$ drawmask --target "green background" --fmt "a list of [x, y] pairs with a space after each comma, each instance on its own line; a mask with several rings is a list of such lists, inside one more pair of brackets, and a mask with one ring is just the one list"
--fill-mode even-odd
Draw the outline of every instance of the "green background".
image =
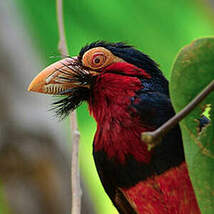
[[[181, 47], [199, 37], [214, 35], [214, 15], [208, 1], [196, 0], [181, 0], [177, 1], [171, 0], [166, 0], [162, 1], [156, 0], [145, 1], [141, 0], [110, 0], [106, 1], [94, 0], [64, 0], [64, 11], [66, 35], [69, 52], [71, 56], [77, 55], [81, 47], [88, 43], [96, 40], [119, 41], [123, 41], [133, 45], [147, 54], [157, 61], [167, 78], [170, 76], [170, 69], [174, 58]], [[26, 27], [31, 35], [34, 47], [38, 50], [45, 66], [57, 60], [59, 58], [51, 58], [51, 56], [59, 56], [57, 48], [58, 40], [58, 36], [56, 16], [56, 8], [54, 0], [14, 0], [25, 21]], [[89, 191], [98, 213], [106, 214], [113, 213], [117, 213], [107, 196], [106, 196], [97, 176], [92, 156], [92, 145], [96, 124], [88, 114], [86, 103], [78, 109], [78, 118], [81, 135], [80, 155], [81, 167], [81, 172], [85, 183], [88, 187]], [[68, 120], [65, 123], [65, 131], [69, 134]], [[46, 99], [51, 99], [48, 95]]]

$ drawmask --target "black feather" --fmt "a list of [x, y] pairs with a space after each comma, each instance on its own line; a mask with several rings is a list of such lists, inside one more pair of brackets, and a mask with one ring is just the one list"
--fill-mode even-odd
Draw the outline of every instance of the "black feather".
[[89, 97], [90, 90], [88, 88], [82, 87], [78, 87], [80, 88], [73, 88], [62, 92], [61, 95], [69, 93], [70, 95], [63, 98], [53, 103], [52, 106], [51, 110], [55, 110], [57, 117], [61, 118], [59, 119], [64, 119], [65, 117], [69, 115], [69, 113], [77, 108], [82, 102], [87, 100]]
[[126, 44], [122, 42], [114, 43], [110, 43], [103, 41], [96, 41], [82, 48], [79, 54], [79, 59], [81, 60], [85, 52], [93, 48], [99, 47], [103, 47], [111, 51], [114, 55], [119, 57], [126, 61], [127, 62], [145, 70], [147, 72], [153, 77], [154, 76], [160, 76], [163, 74], [162, 73], [158, 67], [158, 65], [147, 55], [136, 49], [132, 46]]

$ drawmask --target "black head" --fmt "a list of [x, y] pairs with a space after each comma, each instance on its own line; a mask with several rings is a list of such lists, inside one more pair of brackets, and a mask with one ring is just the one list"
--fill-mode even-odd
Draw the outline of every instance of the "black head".
[[[109, 43], [102, 41], [97, 41], [83, 47], [77, 57], [67, 58], [61, 60], [49, 66], [45, 69], [34, 79], [29, 87], [29, 90], [42, 93], [59, 95], [63, 95], [67, 96], [63, 99], [54, 103], [54, 107], [58, 115], [63, 118], [80, 105], [82, 101], [86, 101], [90, 98], [91, 89], [96, 81], [97, 77], [103, 73], [107, 72], [114, 73], [118, 75], [122, 75], [138, 77], [142, 82], [142, 88], [148, 88], [153, 90], [162, 91], [167, 94], [168, 92], [168, 83], [155, 62], [145, 54], [135, 49], [134, 47], [121, 42], [117, 43]], [[126, 63], [128, 64], [123, 69], [116, 67], [112, 68], [112, 66], [120, 65]], [[135, 67], [134, 70], [132, 67], [128, 73], [128, 66]]]
[[[157, 90], [161, 90], [168, 95], [168, 83], [159, 68], [156, 62], [152, 60], [149, 56], [136, 49], [132, 46], [122, 42], [115, 43], [111, 43], [103, 41], [97, 41], [83, 47], [80, 51], [78, 58], [79, 62], [82, 63], [82, 59], [85, 53], [93, 48], [102, 47], [110, 51], [113, 55], [122, 59], [127, 62], [136, 66], [144, 70], [152, 76], [151, 80], [143, 79], [145, 81], [145, 85], [150, 85], [150, 87], [158, 87]], [[64, 116], [68, 115], [69, 112], [73, 110], [80, 105], [82, 101], [86, 101], [90, 95], [90, 90], [83, 88], [79, 88], [77, 89], [71, 89], [75, 92], [71, 94], [73, 95], [65, 98], [55, 103], [57, 114], [64, 117]]]
[[149, 56], [136, 49], [132, 46], [126, 44], [122, 42], [114, 43], [110, 43], [103, 41], [96, 41], [82, 48], [79, 54], [80, 61], [85, 52], [93, 48], [99, 47], [103, 47], [107, 49], [113, 53], [116, 56], [123, 59], [125, 61], [138, 67], [143, 69], [153, 77], [154, 76], [162, 76], [162, 73], [158, 67], [157, 63], [152, 60]]

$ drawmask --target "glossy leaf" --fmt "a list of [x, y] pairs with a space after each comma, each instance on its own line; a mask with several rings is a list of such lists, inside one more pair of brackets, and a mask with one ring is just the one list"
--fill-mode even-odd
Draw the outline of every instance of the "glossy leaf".
[[[207, 98], [194, 109], [180, 124], [181, 126], [186, 159], [190, 175], [199, 205], [202, 213], [205, 214], [214, 214], [214, 91], [209, 94]], [[203, 38], [197, 40], [186, 46], [181, 50], [176, 58], [174, 65], [172, 69], [170, 85], [171, 98], [176, 111], [177, 113], [185, 106], [214, 79], [214, 38]], [[200, 119], [203, 112], [208, 105], [211, 105], [210, 116], [211, 122], [200, 131], [199, 130], [199, 123], [198, 119]]]

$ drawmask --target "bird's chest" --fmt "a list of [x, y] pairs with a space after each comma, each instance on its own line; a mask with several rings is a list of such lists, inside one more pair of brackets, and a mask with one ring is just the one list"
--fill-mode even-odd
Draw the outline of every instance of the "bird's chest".
[[94, 139], [94, 150], [97, 151], [103, 150], [107, 155], [108, 159], [117, 159], [119, 162], [124, 163], [126, 156], [131, 155], [137, 160], [141, 162], [148, 162], [150, 156], [147, 150], [146, 146], [141, 140], [141, 132], [146, 131], [141, 122], [139, 117], [131, 106], [131, 98], [135, 95], [135, 91], [132, 85], [129, 85], [125, 87], [119, 87], [117, 83], [110, 87], [105, 87], [105, 84], [101, 82], [101, 83], [96, 86], [93, 91], [93, 95], [89, 103], [90, 112], [92, 113], [97, 123], [97, 128], [96, 133]]
[[[141, 133], [143, 129], [138, 119], [130, 116], [129, 112], [124, 112], [124, 108], [120, 109], [119, 105], [117, 111], [116, 109], [112, 112], [106, 112], [105, 117], [102, 122], [97, 124], [97, 130], [94, 139], [94, 156], [95, 162], [97, 169], [102, 181], [108, 180], [113, 182], [113, 185], [124, 187], [131, 186], [137, 183], [141, 179], [151, 174], [152, 172], [148, 166], [150, 161], [151, 156], [147, 149], [146, 145], [141, 141]], [[141, 169], [145, 168], [145, 170]]]
[[[116, 181], [116, 183], [120, 184], [129, 183], [124, 180], [125, 177], [130, 177], [129, 175], [133, 172], [133, 168], [136, 171], [141, 171], [142, 164], [149, 163], [150, 159], [150, 155], [145, 144], [141, 140], [141, 133], [145, 131], [138, 116], [131, 107], [131, 98], [135, 95], [136, 87], [131, 84], [121, 85], [114, 83], [115, 79], [111, 79], [111, 87], [101, 81], [94, 88], [93, 93], [90, 99], [89, 104], [90, 111], [93, 115], [97, 123], [97, 128], [93, 143], [94, 151], [94, 157], [98, 171], [106, 175], [112, 176], [120, 180]], [[138, 176], [134, 175], [133, 176], [134, 183]], [[114, 175], [118, 173], [118, 177]]]
[[137, 117], [132, 117], [130, 112], [128, 108], [121, 105], [113, 105], [109, 108], [112, 110], [106, 110], [102, 120], [97, 122], [97, 128], [96, 133], [94, 139], [94, 151], [100, 151], [100, 150], [104, 151], [109, 159], [114, 159], [122, 164], [125, 163], [128, 156], [131, 156], [137, 160], [137, 161], [147, 163], [150, 159], [150, 155], [145, 144], [141, 140], [141, 132], [145, 131]]

